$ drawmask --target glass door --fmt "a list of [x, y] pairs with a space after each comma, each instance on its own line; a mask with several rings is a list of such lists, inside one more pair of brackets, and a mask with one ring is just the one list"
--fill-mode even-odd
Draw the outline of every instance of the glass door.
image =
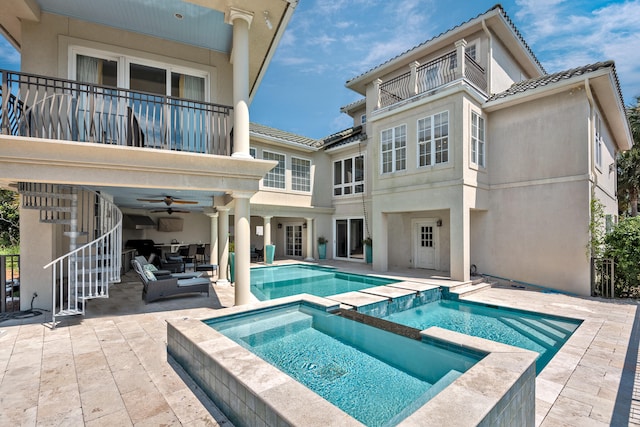
[[302, 237], [303, 233], [302, 229], [302, 225], [287, 225], [285, 231], [285, 241], [286, 239], [285, 252], [286, 256], [297, 257], [302, 257]]
[[362, 260], [364, 259], [364, 250], [362, 243], [364, 239], [364, 220], [361, 218], [352, 218], [350, 219], [337, 219], [335, 222], [335, 239], [336, 245], [335, 252], [337, 258], [355, 259]]

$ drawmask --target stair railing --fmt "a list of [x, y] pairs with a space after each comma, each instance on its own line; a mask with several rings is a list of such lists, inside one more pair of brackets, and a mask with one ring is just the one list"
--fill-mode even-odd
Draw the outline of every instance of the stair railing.
[[94, 298], [107, 298], [110, 284], [120, 282], [122, 251], [122, 214], [115, 204], [98, 193], [86, 190], [98, 197], [94, 208], [97, 221], [95, 232], [97, 236], [94, 240], [69, 252], [45, 265], [44, 269], [51, 268], [52, 276], [52, 325], [56, 326], [56, 316], [63, 316], [85, 313], [85, 301]]

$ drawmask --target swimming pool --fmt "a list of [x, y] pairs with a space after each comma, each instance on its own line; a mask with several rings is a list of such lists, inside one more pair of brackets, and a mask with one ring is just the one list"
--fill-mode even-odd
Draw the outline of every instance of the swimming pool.
[[496, 306], [470, 302], [453, 301], [443, 299], [380, 317], [386, 320], [421, 330], [434, 326], [438, 326], [446, 329], [503, 343], [534, 351], [540, 353], [535, 366], [538, 374], [542, 370], [582, 322], [578, 320], [553, 316]]
[[268, 267], [251, 268], [251, 293], [262, 301], [305, 293], [322, 297], [342, 293], [361, 290], [370, 287], [394, 283], [398, 280], [341, 272], [333, 268], [313, 265], [299, 264]]
[[[167, 320], [167, 351], [185, 370], [235, 425], [283, 425], [313, 427], [324, 427], [328, 425], [361, 426], [360, 422], [343, 410], [250, 350], [249, 346], [281, 348], [304, 346], [295, 356], [285, 357], [286, 351], [276, 351], [274, 356], [284, 359], [285, 363], [313, 377], [325, 377], [331, 393], [343, 387], [349, 392], [339, 394], [347, 401], [374, 393], [392, 398], [391, 387], [411, 391], [413, 402], [403, 403], [390, 414], [386, 408], [380, 416], [388, 421], [372, 421], [371, 425], [423, 425], [426, 419], [433, 425], [533, 425], [535, 420], [535, 361], [537, 353], [435, 327], [419, 332], [417, 337], [411, 339], [384, 331], [353, 324], [348, 318], [328, 317], [329, 313], [344, 313], [338, 302], [310, 295], [302, 295], [217, 310], [207, 320], [185, 317]], [[313, 331], [306, 331], [309, 320], [297, 317], [309, 313], [281, 313], [292, 318], [286, 321], [277, 314], [283, 308], [290, 309], [292, 305], [307, 305], [321, 311], [321, 315], [311, 321]], [[210, 320], [223, 318], [235, 322], [228, 330], [239, 327], [234, 333], [245, 343], [240, 344], [205, 323]], [[363, 366], [370, 366], [364, 378], [356, 379], [350, 376], [351, 367], [356, 371]], [[317, 345], [309, 350], [307, 333], [322, 335]], [[301, 343], [289, 344], [288, 334], [302, 336]], [[462, 367], [448, 365], [451, 354], [462, 363]], [[476, 363], [451, 382], [474, 358]], [[320, 363], [307, 359], [317, 353], [321, 357]], [[359, 354], [356, 362], [347, 355], [354, 351]], [[361, 363], [360, 356], [368, 358], [367, 363]], [[264, 323], [253, 321], [264, 316]], [[339, 383], [348, 378], [347, 384]]]
[[453, 346], [446, 348], [383, 331], [304, 304], [294, 304], [245, 315], [233, 315], [205, 321], [205, 323], [284, 372], [339, 408], [368, 426], [395, 425], [424, 404], [459, 377], [485, 355]]

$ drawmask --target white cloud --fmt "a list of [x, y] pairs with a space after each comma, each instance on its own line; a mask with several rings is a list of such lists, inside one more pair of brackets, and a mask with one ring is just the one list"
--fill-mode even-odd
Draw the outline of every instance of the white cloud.
[[0, 37], [0, 68], [16, 68], [20, 63], [20, 55], [11, 44], [2, 37]]
[[549, 73], [572, 68], [604, 60], [614, 60], [626, 101], [640, 93], [640, 65], [637, 60], [640, 43], [640, 0], [627, 1], [623, 3], [611, 4], [592, 11], [581, 10], [571, 1], [571, 8], [566, 0], [516, 0], [516, 5], [522, 8], [514, 15], [524, 23], [520, 25], [526, 39]]

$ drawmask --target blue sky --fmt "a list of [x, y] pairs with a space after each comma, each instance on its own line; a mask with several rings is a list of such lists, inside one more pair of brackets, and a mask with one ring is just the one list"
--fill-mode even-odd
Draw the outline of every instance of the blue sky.
[[[351, 119], [339, 111], [341, 107], [359, 99], [359, 95], [343, 87], [346, 81], [419, 44], [491, 8], [498, 0], [449, 0], [445, 2], [437, 0], [301, 0], [295, 12], [251, 106], [251, 121], [313, 138], [322, 138], [352, 125]], [[551, 73], [604, 60], [614, 59], [626, 105], [633, 103], [640, 93], [640, 0], [502, 0], [502, 5], [547, 71]], [[19, 54], [0, 36], [0, 68], [19, 69]]]

